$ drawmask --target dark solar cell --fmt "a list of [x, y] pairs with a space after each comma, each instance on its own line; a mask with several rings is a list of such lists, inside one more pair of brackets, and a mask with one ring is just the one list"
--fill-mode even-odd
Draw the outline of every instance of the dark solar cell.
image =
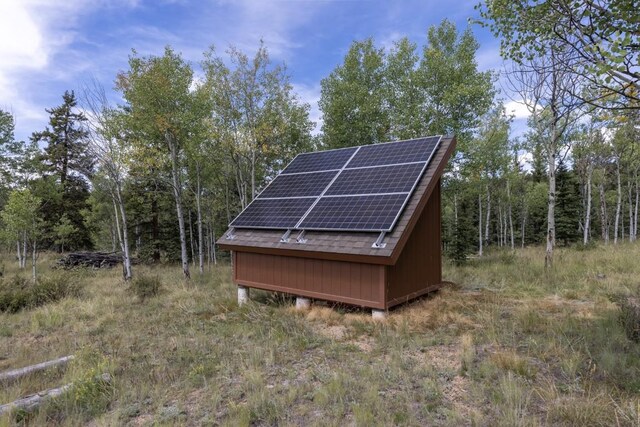
[[350, 168], [380, 165], [386, 165], [413, 162], [424, 162], [428, 161], [438, 144], [440, 137], [431, 137], [420, 139], [381, 144], [362, 146], [358, 152], [349, 163], [347, 167]]
[[281, 229], [293, 228], [317, 198], [312, 197], [310, 198], [284, 199], [256, 199], [229, 225], [233, 227], [260, 228], [283, 228]]
[[332, 171], [330, 172], [323, 172], [287, 175], [279, 175], [274, 180], [258, 197], [261, 199], [265, 198], [284, 197], [319, 196], [338, 172]]
[[397, 194], [395, 195], [359, 196], [339, 197], [322, 197], [298, 227], [302, 229], [315, 230], [341, 230], [364, 231], [388, 231], [393, 225], [396, 218], [409, 194]]
[[375, 167], [356, 169], [345, 169], [332, 184], [324, 195], [336, 195], [385, 193], [408, 192], [412, 189], [415, 183], [419, 178], [426, 163], [416, 163], [414, 164]]
[[344, 149], [324, 151], [309, 153], [305, 153], [298, 155], [290, 165], [286, 167], [282, 174], [318, 171], [333, 170], [342, 168], [352, 155], [357, 149], [357, 147]]

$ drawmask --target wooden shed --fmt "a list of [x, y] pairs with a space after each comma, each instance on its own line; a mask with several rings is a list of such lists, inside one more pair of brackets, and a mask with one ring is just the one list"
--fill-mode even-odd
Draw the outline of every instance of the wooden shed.
[[[374, 154], [388, 164], [381, 166], [354, 162], [366, 153], [353, 154], [326, 186], [324, 181], [316, 184], [324, 189], [310, 207], [302, 206], [305, 215], [311, 215], [333, 192], [327, 188], [338, 187], [341, 179], [346, 187], [355, 186], [354, 194], [333, 202], [355, 204], [361, 195], [366, 203], [383, 196], [369, 190], [366, 197], [359, 194], [364, 185], [371, 187], [381, 180], [399, 181], [392, 172], [406, 172], [424, 165], [389, 228], [383, 230], [391, 221], [381, 226], [383, 231], [377, 229], [345, 224], [343, 207], [318, 213], [316, 217], [321, 223], [293, 219], [289, 224], [260, 221], [264, 219], [291, 215], [294, 209], [286, 203], [308, 203], [290, 194], [304, 194], [295, 191], [295, 186], [306, 185], [306, 192], [312, 180], [322, 178], [318, 172], [311, 176], [294, 173], [296, 167], [312, 157], [298, 157], [261, 194], [251, 205], [232, 222], [229, 229], [217, 242], [222, 249], [232, 251], [233, 279], [238, 286], [239, 302], [245, 301], [250, 287], [296, 295], [301, 306], [307, 305], [310, 299], [332, 301], [372, 308], [374, 315], [383, 315], [388, 308], [438, 289], [442, 284], [441, 203], [441, 177], [455, 147], [455, 137], [439, 136], [389, 143]], [[404, 153], [426, 140], [436, 142], [426, 160], [418, 155], [393, 157], [388, 150]], [[378, 215], [382, 209], [390, 209], [386, 203], [362, 208], [357, 215]], [[410, 183], [388, 182], [383, 187], [395, 190], [401, 184], [406, 190]], [[341, 223], [329, 222], [331, 215], [342, 216]], [[371, 178], [373, 172], [379, 175], [378, 181]], [[390, 190], [389, 194], [406, 194]], [[362, 182], [358, 188], [358, 175]], [[267, 197], [284, 195], [288, 197]]]

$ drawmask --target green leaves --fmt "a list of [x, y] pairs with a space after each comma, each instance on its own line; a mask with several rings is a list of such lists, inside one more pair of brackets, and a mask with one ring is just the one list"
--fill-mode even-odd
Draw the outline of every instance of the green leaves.
[[158, 154], [154, 149], [170, 150], [169, 144], [175, 144], [177, 149], [182, 149], [186, 143], [190, 127], [195, 120], [193, 107], [194, 96], [190, 89], [193, 82], [193, 70], [174, 50], [167, 46], [163, 56], [137, 57], [134, 51], [129, 60], [129, 71], [118, 76], [115, 87], [121, 91], [128, 104], [128, 113], [129, 125], [141, 147], [151, 148], [151, 152]]
[[[640, 72], [638, 68], [638, 47], [640, 43], [640, 23], [636, 4], [627, 0], [579, 0], [575, 1], [559, 0], [487, 0], [478, 6], [482, 18], [481, 25], [488, 27], [495, 35], [501, 38], [501, 55], [518, 63], [538, 57], [547, 57], [552, 48], [567, 52], [565, 67], [572, 69], [575, 75], [585, 79], [592, 95], [584, 101], [596, 106], [612, 108], [624, 108], [627, 101], [639, 102], [638, 93], [623, 90], [627, 84], [640, 88]], [[609, 100], [602, 101], [602, 96], [614, 92], [623, 99], [618, 104], [611, 106]], [[613, 69], [619, 74], [614, 78], [609, 74]]]
[[353, 43], [342, 64], [321, 82], [322, 88], [320, 107], [323, 113], [323, 140], [327, 147], [340, 147], [359, 144], [369, 144], [383, 141], [416, 137], [428, 134], [456, 133], [459, 140], [467, 138], [478, 124], [478, 117], [488, 110], [494, 95], [493, 76], [488, 72], [478, 72], [475, 57], [478, 45], [470, 30], [459, 34], [454, 24], [445, 20], [440, 25], [429, 28], [427, 43], [422, 50], [422, 55], [418, 55], [417, 46], [405, 38], [397, 41], [388, 53], [375, 46], [372, 39]]
[[320, 109], [323, 113], [323, 140], [327, 147], [336, 148], [381, 142], [387, 139], [390, 125], [385, 103], [385, 81], [388, 76], [385, 64], [384, 50], [374, 47], [373, 39], [369, 38], [363, 41], [353, 43], [344, 59], [343, 64], [339, 66], [326, 78], [321, 81], [321, 98], [319, 102]]
[[40, 237], [42, 229], [42, 221], [39, 214], [40, 210], [41, 200], [37, 197], [29, 190], [15, 190], [10, 193], [7, 203], [4, 208], [0, 213], [0, 217], [4, 225], [4, 238], [11, 242], [25, 238], [31, 241], [35, 240]]
[[66, 246], [67, 248], [69, 242], [72, 235], [77, 232], [77, 229], [66, 214], [63, 214], [59, 222], [54, 226], [53, 231], [55, 239], [55, 243], [60, 246], [63, 253]]
[[273, 64], [265, 47], [263, 43], [252, 58], [235, 48], [227, 50], [227, 58], [219, 57], [213, 48], [206, 54], [202, 65], [206, 76], [206, 86], [212, 109], [212, 136], [217, 141], [221, 172], [239, 189], [241, 205], [249, 202], [254, 194], [277, 171], [281, 169], [299, 152], [310, 150], [312, 142], [310, 132], [314, 125], [309, 119], [309, 104], [301, 103], [294, 93], [284, 64]]

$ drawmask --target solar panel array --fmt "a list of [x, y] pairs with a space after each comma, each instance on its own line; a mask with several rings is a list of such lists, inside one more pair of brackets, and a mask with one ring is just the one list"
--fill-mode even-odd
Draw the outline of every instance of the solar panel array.
[[300, 154], [269, 184], [251, 204], [232, 221], [230, 227], [281, 229], [371, 231], [391, 231], [441, 141], [441, 136], [437, 136], [396, 142]]

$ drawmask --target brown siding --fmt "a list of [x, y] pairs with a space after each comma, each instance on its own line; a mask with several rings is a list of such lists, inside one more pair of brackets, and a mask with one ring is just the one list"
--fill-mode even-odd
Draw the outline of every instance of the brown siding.
[[234, 280], [238, 284], [261, 289], [283, 292], [303, 296], [375, 308], [385, 308], [384, 292], [385, 276], [385, 266], [372, 264], [303, 258], [247, 252], [234, 251]]
[[441, 265], [440, 182], [438, 181], [427, 203], [395, 265], [387, 267], [387, 307], [398, 304], [438, 288], [441, 282]]

